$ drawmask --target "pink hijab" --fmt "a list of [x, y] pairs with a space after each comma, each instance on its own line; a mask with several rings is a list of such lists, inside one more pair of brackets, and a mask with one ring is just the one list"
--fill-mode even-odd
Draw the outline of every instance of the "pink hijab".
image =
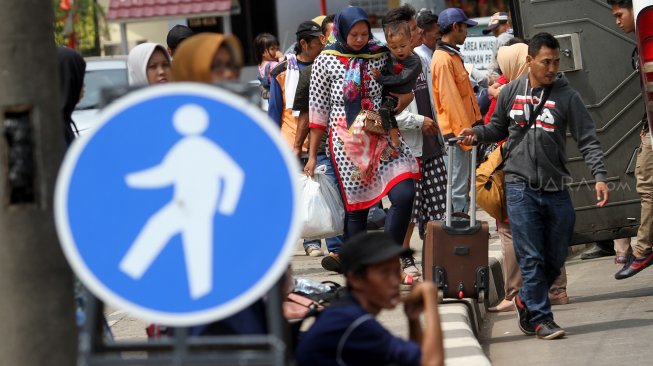
[[510, 46], [504, 46], [499, 48], [497, 56], [497, 62], [505, 78], [510, 82], [527, 73], [529, 68], [525, 57], [528, 55], [528, 45], [522, 43], [518, 43]]

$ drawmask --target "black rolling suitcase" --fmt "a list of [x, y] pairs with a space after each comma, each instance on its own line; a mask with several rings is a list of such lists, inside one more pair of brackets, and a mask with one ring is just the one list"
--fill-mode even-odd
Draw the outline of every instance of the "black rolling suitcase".
[[[480, 302], [487, 302], [487, 297], [489, 285], [488, 251], [489, 231], [488, 222], [480, 222], [476, 220], [476, 194], [475, 185], [476, 145], [472, 151], [470, 197], [470, 218], [452, 218], [452, 189], [451, 170], [448, 169], [448, 176], [446, 198], [447, 203], [445, 222], [439, 221], [428, 222], [426, 228], [426, 234], [423, 244], [423, 278], [434, 282], [439, 289], [440, 298], [471, 298], [476, 299]], [[448, 141], [448, 167], [453, 167], [453, 160], [452, 147], [461, 139], [453, 138]]]

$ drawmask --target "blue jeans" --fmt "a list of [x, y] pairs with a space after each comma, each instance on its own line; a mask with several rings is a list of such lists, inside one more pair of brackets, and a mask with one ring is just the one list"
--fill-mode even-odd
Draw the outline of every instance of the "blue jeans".
[[[324, 154], [317, 154], [317, 166], [324, 165], [326, 166], [326, 170], [325, 174], [330, 180], [337, 188], [339, 193], [341, 193], [338, 183], [337, 178], [330, 159]], [[338, 235], [338, 236], [325, 239], [327, 249], [329, 252], [338, 253], [343, 243], [343, 235]], [[314, 240], [304, 240], [303, 246], [305, 250], [309, 245], [316, 245], [319, 247], [321, 246], [321, 242], [318, 238]]]
[[[392, 236], [398, 245], [402, 245], [410, 220], [412, 207], [415, 194], [414, 179], [405, 179], [396, 184], [388, 193], [388, 197], [391, 202], [391, 206], [388, 211], [385, 222], [384, 231]], [[345, 226], [344, 235], [346, 239], [355, 235], [358, 233], [367, 231], [367, 221], [369, 208], [355, 211], [347, 211], [345, 214]]]
[[[446, 166], [447, 169], [451, 169], [452, 177], [452, 212], [461, 212], [468, 213], [470, 201], [469, 193], [470, 187], [470, 175], [471, 155], [470, 151], [463, 150], [460, 146], [456, 145], [453, 149], [453, 167]], [[448, 165], [448, 159], [445, 158], [446, 165]]]
[[536, 325], [547, 319], [554, 319], [548, 297], [548, 291], [554, 281], [560, 274], [560, 270], [564, 263], [568, 252], [568, 247], [574, 231], [575, 213], [568, 190], [553, 192], [534, 190], [522, 183], [506, 183], [506, 196], [508, 216], [513, 237], [513, 243], [523, 282], [519, 295], [531, 313], [531, 324]]

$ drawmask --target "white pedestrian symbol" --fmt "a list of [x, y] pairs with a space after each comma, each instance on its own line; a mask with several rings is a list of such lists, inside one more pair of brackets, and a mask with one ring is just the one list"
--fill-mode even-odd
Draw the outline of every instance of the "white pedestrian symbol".
[[242, 170], [227, 153], [212, 141], [202, 135], [209, 125], [209, 116], [203, 108], [197, 105], [187, 104], [177, 109], [173, 117], [173, 126], [184, 137], [172, 147], [159, 165], [142, 171], [128, 174], [125, 178], [127, 185], [132, 188], [155, 189], [174, 185], [174, 195], [172, 200], [149, 218], [118, 266], [124, 273], [137, 280], [142, 277], [173, 236], [181, 234], [187, 274], [191, 298], [197, 299], [211, 292], [213, 275], [213, 225], [215, 213], [231, 216], [234, 212], [241, 194], [245, 176]]

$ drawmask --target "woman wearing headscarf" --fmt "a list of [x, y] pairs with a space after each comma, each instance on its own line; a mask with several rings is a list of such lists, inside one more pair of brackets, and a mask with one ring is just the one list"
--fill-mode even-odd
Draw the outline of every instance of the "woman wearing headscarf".
[[76, 135], [76, 127], [72, 117], [75, 107], [82, 97], [82, 93], [84, 82], [86, 63], [81, 55], [75, 51], [71, 49], [63, 47], [59, 47], [57, 53], [58, 60], [60, 71], [60, 86], [62, 106], [62, 112], [64, 136], [67, 146], [72, 142]]
[[[175, 59], [171, 70], [173, 82], [189, 82], [212, 83], [237, 80], [243, 63], [242, 50], [238, 39], [230, 35], [211, 33], [200, 33], [186, 39], [175, 51]], [[264, 300], [259, 299], [251, 305], [237, 313], [219, 321], [196, 326], [190, 328], [190, 335], [225, 335], [246, 334], [250, 335], [267, 334]]]
[[155, 43], [147, 42], [138, 45], [131, 50], [128, 56], [129, 81], [130, 85], [139, 86], [149, 85], [168, 82], [170, 77], [171, 58], [164, 46]]
[[[489, 308], [489, 311], [494, 312], [512, 311], [514, 309], [513, 300], [522, 285], [522, 280], [513, 245], [512, 234], [508, 220], [504, 222], [497, 222], [497, 229], [501, 242], [501, 247], [504, 260], [503, 270], [504, 274], [504, 298], [497, 306]], [[503, 86], [523, 75], [527, 74], [529, 70], [526, 58], [528, 54], [528, 45], [515, 38], [514, 44], [507, 46], [500, 47], [497, 56], [497, 61], [502, 74], [493, 86], [500, 91]], [[567, 279], [565, 267], [562, 267], [560, 276], [554, 282], [549, 290], [549, 299], [552, 305], [568, 304], [568, 296], [566, 292]], [[488, 123], [497, 103], [498, 94], [493, 98], [484, 123]]]
[[173, 81], [182, 81], [212, 83], [230, 80], [238, 80], [243, 62], [242, 48], [238, 39], [233, 36], [213, 33], [201, 33], [187, 39], [180, 45], [175, 54], [175, 59], [172, 69], [172, 75]]
[[[387, 194], [392, 203], [385, 226], [385, 231], [391, 234], [397, 245], [401, 245], [409, 223], [414, 195], [414, 179], [420, 178], [417, 162], [402, 138], [400, 148], [394, 149], [389, 143], [389, 136], [370, 134], [353, 123], [361, 110], [378, 110], [381, 102], [381, 87], [371, 75], [370, 70], [383, 68], [387, 60], [387, 49], [372, 38], [369, 20], [366, 12], [358, 6], [343, 8], [336, 16], [330, 42], [316, 59], [313, 65], [310, 89], [309, 122], [311, 147], [309, 160], [305, 167], [305, 173], [311, 176], [316, 165], [316, 152], [323, 133], [328, 130], [328, 153], [336, 171], [346, 209], [344, 235], [348, 238], [367, 229], [367, 216], [369, 208], [377, 203]], [[323, 258], [322, 264], [327, 270], [340, 271], [340, 260], [336, 254]]]
[[[500, 47], [502, 61], [499, 66], [502, 74], [490, 88], [489, 92], [491, 100], [490, 106], [484, 118], [484, 124], [488, 124], [491, 117], [495, 109], [499, 93], [502, 87], [511, 81], [528, 72], [528, 65], [526, 62], [526, 57], [528, 53], [528, 46], [521, 40], [517, 38], [513, 38], [507, 46]], [[498, 63], [499, 56], [497, 52], [497, 61]]]

